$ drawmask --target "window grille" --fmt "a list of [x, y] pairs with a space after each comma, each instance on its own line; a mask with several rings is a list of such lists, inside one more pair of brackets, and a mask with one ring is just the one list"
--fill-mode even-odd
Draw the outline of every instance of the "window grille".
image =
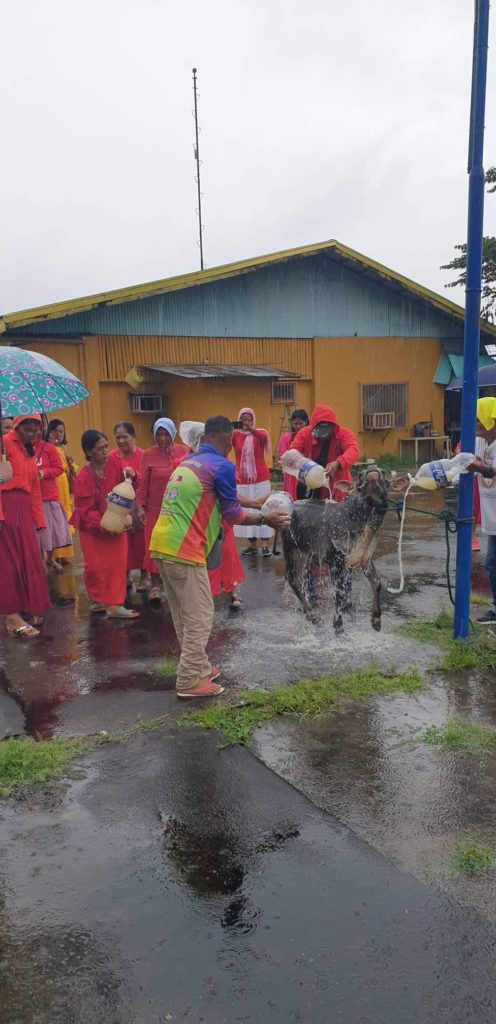
[[139, 394], [129, 394], [130, 406], [131, 411], [137, 413], [148, 413], [161, 411], [163, 409], [164, 401], [161, 394]]
[[361, 384], [361, 395], [362, 429], [366, 431], [377, 429], [406, 428], [408, 424], [408, 385], [404, 383], [394, 383], [390, 384]]
[[295, 383], [287, 381], [272, 382], [272, 404], [295, 404]]

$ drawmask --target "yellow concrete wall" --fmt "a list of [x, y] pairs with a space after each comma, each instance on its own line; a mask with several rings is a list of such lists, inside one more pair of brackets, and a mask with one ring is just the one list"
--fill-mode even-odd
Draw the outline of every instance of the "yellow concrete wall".
[[[319, 338], [314, 340], [314, 374], [315, 402], [329, 405], [334, 408], [340, 421], [356, 433], [362, 453], [366, 457], [376, 457], [385, 453], [398, 454], [398, 438], [410, 436], [412, 423], [432, 419], [434, 429], [444, 434], [444, 388], [432, 382], [443, 347], [439, 339], [387, 338], [352, 338]], [[360, 385], [375, 383], [408, 383], [408, 428], [401, 430], [392, 430], [386, 435], [381, 430], [365, 434], [361, 428]]]
[[[240, 381], [227, 380], [206, 382], [168, 376], [163, 378], [163, 384], [155, 384], [148, 386], [151, 393], [161, 392], [168, 413], [178, 426], [181, 420], [190, 419], [206, 420], [209, 416], [221, 414], [235, 421], [240, 408], [245, 405], [251, 406], [256, 412], [258, 425], [268, 430], [274, 447], [280, 432], [280, 423], [285, 406], [271, 403], [271, 381], [256, 381], [248, 379]], [[155, 415], [131, 413], [129, 405], [129, 385], [120, 383], [100, 383], [100, 393], [102, 414], [101, 429], [111, 437], [115, 423], [121, 419], [129, 420], [135, 425], [139, 446], [149, 447], [151, 439], [150, 429]], [[296, 390], [297, 404], [309, 409], [312, 403], [312, 386], [310, 381], [298, 382]]]
[[[310, 411], [318, 401], [333, 406], [341, 422], [356, 432], [363, 456], [375, 457], [387, 452], [398, 455], [398, 438], [410, 435], [412, 423], [433, 419], [433, 428], [443, 433], [444, 389], [432, 383], [443, 344], [437, 339], [387, 338], [351, 338], [285, 339], [210, 339], [208, 354], [211, 361], [227, 362], [254, 363], [261, 362], [302, 373], [310, 378], [296, 383], [296, 403]], [[82, 342], [31, 341], [25, 346], [43, 352], [60, 362], [84, 381], [92, 394], [80, 407], [60, 413], [66, 423], [72, 452], [80, 459], [79, 439], [83, 430], [92, 427], [103, 429], [111, 439], [114, 423], [121, 419], [130, 419], [135, 425], [140, 446], [149, 447], [152, 415], [130, 413], [129, 385], [113, 377], [146, 358], [155, 363], [171, 361], [198, 362], [206, 339], [141, 339], [137, 347], [135, 337], [111, 339], [88, 337]], [[177, 423], [182, 419], [206, 419], [209, 415], [222, 413], [234, 420], [242, 404], [255, 407], [258, 424], [269, 430], [274, 448], [278, 439], [284, 406], [271, 404], [271, 382], [251, 379], [203, 382], [164, 375], [158, 384], [150, 385], [149, 391], [161, 391], [170, 414]], [[408, 427], [403, 430], [366, 434], [361, 431], [360, 383], [408, 383]], [[221, 357], [227, 345], [231, 359]]]

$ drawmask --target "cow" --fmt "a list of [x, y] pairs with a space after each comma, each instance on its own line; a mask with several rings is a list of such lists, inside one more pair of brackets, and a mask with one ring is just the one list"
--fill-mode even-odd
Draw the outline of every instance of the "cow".
[[[309, 583], [312, 583], [312, 566], [316, 564], [330, 568], [335, 597], [335, 612], [333, 624], [336, 630], [342, 630], [342, 612], [348, 601], [350, 569], [361, 568], [370, 583], [373, 595], [371, 621], [373, 629], [381, 631], [381, 609], [380, 602], [381, 582], [372, 559], [377, 543], [378, 533], [388, 508], [388, 485], [383, 470], [372, 464], [360, 473], [356, 485], [345, 500], [339, 502], [311, 499], [296, 501], [293, 506], [290, 526], [283, 531], [283, 549], [286, 562], [286, 576], [309, 621], [319, 621], [309, 593]], [[395, 489], [403, 485], [403, 480], [395, 482]]]

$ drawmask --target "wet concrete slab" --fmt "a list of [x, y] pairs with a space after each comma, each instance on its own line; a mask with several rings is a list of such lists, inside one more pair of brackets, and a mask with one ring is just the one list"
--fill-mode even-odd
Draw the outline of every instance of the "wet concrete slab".
[[[242, 589], [243, 609], [238, 615], [231, 613], [224, 600], [219, 598], [210, 647], [212, 659], [221, 666], [227, 687], [271, 686], [332, 671], [346, 671], [365, 665], [402, 669], [415, 662], [427, 667], [435, 652], [398, 636], [397, 625], [410, 616], [432, 614], [447, 597], [445, 570], [446, 553], [443, 524], [426, 517], [410, 514], [406, 522], [404, 552], [406, 587], [401, 596], [388, 594], [385, 586], [398, 584], [397, 552], [398, 524], [395, 514], [390, 514], [381, 535], [376, 562], [384, 582], [382, 631], [379, 635], [370, 627], [370, 587], [362, 575], [355, 573], [353, 585], [354, 612], [345, 619], [345, 632], [338, 637], [332, 627], [332, 606], [324, 603], [320, 625], [307, 623], [285, 581], [283, 556], [267, 559], [243, 559], [247, 579]], [[136, 593], [129, 599], [142, 615], [135, 623], [105, 622], [89, 613], [88, 599], [84, 593], [80, 561], [76, 558], [74, 567], [51, 581], [54, 603], [40, 638], [33, 641], [3, 641], [0, 646], [0, 688], [5, 698], [0, 710], [2, 728], [42, 738], [126, 728], [139, 717], [154, 718], [174, 705], [173, 680], [164, 678], [159, 671], [164, 654], [178, 650], [168, 609], [153, 612]], [[412, 496], [411, 502], [438, 512], [445, 506], [442, 493]], [[474, 588], [487, 593], [487, 580], [480, 555], [473, 564]]]
[[476, 879], [453, 873], [449, 863], [458, 840], [473, 840], [496, 850], [496, 755], [488, 753], [440, 753], [422, 741], [428, 725], [443, 725], [455, 714], [475, 723], [496, 728], [496, 695], [493, 674], [478, 678], [434, 680], [424, 693], [409, 696], [398, 695], [346, 706], [339, 713], [315, 720], [278, 719], [255, 734], [255, 752], [267, 765], [309, 797], [315, 805], [333, 814], [362, 838], [416, 876], [450, 893], [458, 902], [478, 908], [482, 914], [496, 922], [496, 889], [494, 871]]
[[494, 973], [496, 930], [473, 910], [462, 909], [398, 869], [332, 817], [326, 815], [243, 749], [219, 752], [215, 735], [171, 731], [138, 736], [128, 743], [100, 748], [83, 764], [83, 778], [71, 783], [61, 801], [1, 806], [0, 921], [2, 1019], [11, 1024], [152, 1024], [168, 1020], [208, 1024], [244, 1022], [331, 1024], [491, 1024], [496, 1016]]

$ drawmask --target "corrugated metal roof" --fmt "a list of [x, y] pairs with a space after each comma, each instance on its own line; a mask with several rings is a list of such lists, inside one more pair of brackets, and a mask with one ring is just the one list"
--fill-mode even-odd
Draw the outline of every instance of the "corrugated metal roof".
[[[350, 267], [377, 281], [381, 281], [397, 292], [407, 293], [458, 319], [464, 319], [464, 309], [445, 297], [434, 292], [335, 240], [294, 248], [187, 274], [34, 308], [6, 314], [0, 318], [0, 333], [84, 312], [138, 300], [240, 276], [270, 265], [302, 257], [313, 256], [326, 251]], [[483, 331], [496, 337], [496, 327], [483, 322]]]
[[[433, 382], [440, 385], [445, 386], [449, 385], [454, 379], [463, 377], [463, 354], [457, 354], [449, 350], [452, 346], [445, 345], [445, 350], [440, 358], [434, 377]], [[493, 363], [494, 362], [487, 354], [479, 353], [479, 368]]]
[[299, 374], [278, 370], [263, 366], [241, 365], [211, 365], [207, 364], [193, 365], [155, 365], [145, 364], [140, 368], [192, 379], [216, 379], [227, 378], [250, 377], [283, 380], [300, 378]]

